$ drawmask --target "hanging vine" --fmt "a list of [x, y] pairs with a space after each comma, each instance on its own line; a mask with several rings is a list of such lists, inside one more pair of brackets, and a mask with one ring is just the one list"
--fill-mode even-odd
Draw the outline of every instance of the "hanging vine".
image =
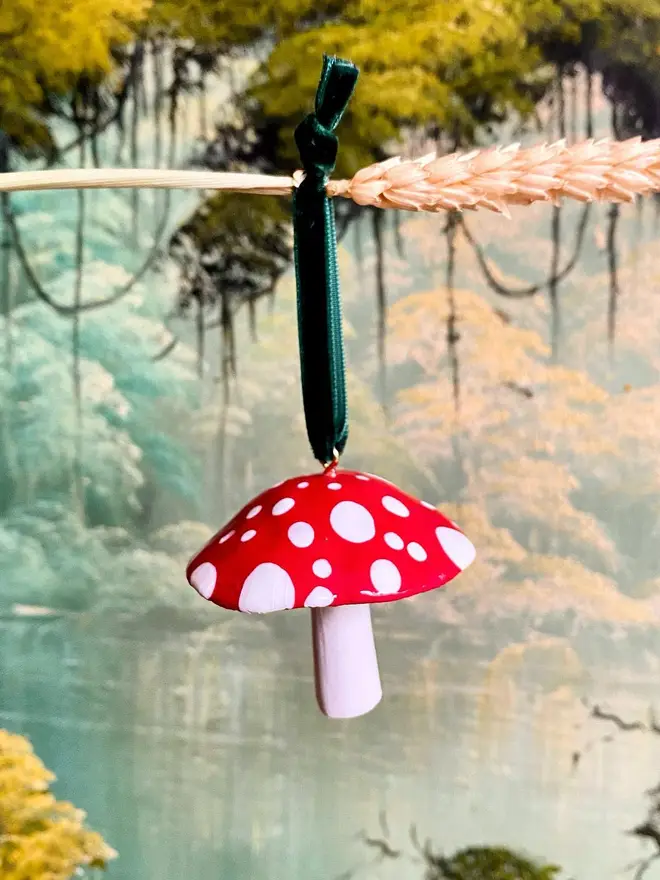
[[460, 375], [458, 349], [459, 336], [454, 285], [455, 274], [457, 214], [453, 213], [449, 215], [445, 229], [445, 234], [447, 250], [445, 286], [448, 306], [448, 314], [446, 326], [446, 337], [455, 412], [458, 419], [460, 408]]
[[559, 299], [559, 281], [558, 272], [561, 244], [561, 208], [555, 205], [552, 210], [551, 225], [551, 239], [552, 245], [550, 279], [548, 285], [548, 292], [551, 310], [551, 325], [550, 334], [552, 356], [555, 360], [558, 356], [559, 341], [561, 332], [561, 313]]
[[7, 372], [11, 371], [14, 357], [13, 344], [13, 330], [12, 321], [13, 299], [11, 268], [11, 238], [8, 224], [5, 218], [9, 210], [7, 193], [2, 193], [0, 197], [2, 209], [2, 235], [0, 241], [0, 257], [1, 261], [0, 282], [2, 301], [2, 312], [4, 323], [4, 340], [5, 344], [4, 355], [4, 365]]
[[377, 353], [379, 374], [380, 396], [382, 404], [386, 406], [387, 397], [386, 380], [386, 333], [387, 301], [385, 279], [383, 230], [384, 222], [383, 212], [375, 209], [371, 212], [376, 261], [375, 270], [375, 275], [377, 310]]
[[105, 307], [117, 302], [130, 293], [137, 283], [151, 270], [162, 251], [163, 239], [168, 223], [167, 214], [162, 214], [154, 237], [155, 243], [141, 265], [128, 281], [106, 297], [70, 305], [58, 302], [42, 285], [32, 265], [22, 241], [22, 237], [11, 208], [10, 197], [3, 206], [3, 215], [11, 234], [12, 246], [32, 290], [38, 298], [45, 303], [59, 315], [67, 317], [79, 312], [86, 312]]
[[570, 123], [570, 139], [572, 143], [576, 143], [578, 136], [578, 78], [574, 69], [569, 79], [569, 93], [570, 99], [569, 103], [570, 107], [569, 111]]
[[[550, 335], [552, 356], [556, 361], [559, 351], [559, 342], [561, 334], [561, 309], [559, 297], [559, 266], [561, 255], [561, 231], [562, 205], [556, 205], [552, 207], [551, 228], [551, 239], [552, 247], [550, 273], [550, 278], [548, 284], [548, 294], [550, 302], [551, 319]], [[566, 112], [564, 82], [564, 69], [563, 65], [558, 65], [556, 77], [556, 97], [557, 131], [559, 138], [563, 140], [566, 136]]]
[[609, 284], [607, 319], [607, 334], [610, 351], [612, 351], [615, 341], [618, 301], [620, 293], [618, 274], [617, 232], [620, 215], [619, 205], [610, 205], [608, 212], [607, 245]]
[[[140, 42], [135, 45], [134, 56], [138, 58], [134, 70], [134, 79], [131, 97], [130, 142], [130, 163], [132, 167], [139, 167], [139, 152], [138, 139], [141, 99], [144, 86], [144, 68], [145, 48], [144, 43]], [[139, 188], [133, 188], [131, 192], [132, 240], [134, 247], [139, 247], [140, 231], [139, 217], [140, 193]]]
[[[608, 211], [608, 221], [606, 245], [607, 252], [609, 283], [607, 318], [607, 336], [610, 353], [612, 355], [615, 341], [618, 304], [620, 293], [618, 266], [617, 234], [620, 216], [620, 206], [616, 204], [611, 204]], [[612, 132], [615, 138], [620, 139], [620, 128], [617, 105], [612, 104], [611, 120]]]
[[[85, 504], [83, 470], [84, 436], [83, 411], [82, 401], [83, 397], [81, 366], [81, 307], [83, 296], [84, 258], [84, 235], [86, 208], [86, 191], [79, 188], [76, 192], [77, 210], [74, 252], [75, 278], [74, 276], [72, 322], [71, 326], [72, 382], [74, 410], [74, 436], [73, 483], [75, 503], [79, 510], [81, 519], [85, 520]], [[80, 147], [80, 163], [83, 168], [86, 160], [85, 140], [83, 140]]]

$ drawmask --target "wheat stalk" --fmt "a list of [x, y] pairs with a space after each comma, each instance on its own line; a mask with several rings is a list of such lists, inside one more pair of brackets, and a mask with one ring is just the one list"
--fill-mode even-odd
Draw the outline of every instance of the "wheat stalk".
[[[538, 201], [557, 202], [566, 196], [583, 202], [600, 201], [631, 202], [636, 196], [660, 191], [660, 140], [643, 141], [638, 137], [626, 141], [592, 140], [569, 146], [564, 141], [525, 148], [515, 145], [440, 156], [432, 154], [413, 160], [394, 158], [362, 169], [350, 180], [330, 181], [327, 185], [328, 196], [349, 198], [361, 205], [431, 212], [484, 208], [506, 214], [510, 205], [528, 205]], [[0, 173], [0, 192], [84, 188], [159, 188], [217, 190], [281, 196], [289, 195], [304, 177], [301, 171], [291, 177], [200, 171], [133, 169], [59, 169], [42, 171]]]
[[0, 174], [0, 191], [9, 192], [45, 190], [115, 188], [147, 188], [194, 189], [241, 192], [270, 195], [288, 195], [295, 185], [293, 177], [274, 176], [248, 173], [232, 173], [162, 169], [130, 169], [94, 168], [90, 169], [58, 169], [38, 171], [9, 172]]
[[583, 202], [600, 201], [631, 202], [636, 196], [658, 191], [660, 187], [660, 140], [643, 141], [638, 137], [626, 141], [592, 140], [569, 146], [563, 141], [526, 148], [515, 145], [440, 156], [432, 154], [413, 160], [404, 160], [398, 157], [364, 168], [349, 181], [331, 181], [328, 185], [328, 195], [350, 198], [358, 204], [415, 211], [443, 211], [485, 208], [507, 215], [509, 205], [528, 205], [538, 201], [558, 202], [564, 196]]

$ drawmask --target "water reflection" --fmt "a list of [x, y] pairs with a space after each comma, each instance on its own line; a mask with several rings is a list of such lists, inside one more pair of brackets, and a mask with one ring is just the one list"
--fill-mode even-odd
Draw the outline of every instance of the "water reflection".
[[[20, 621], [2, 623], [1, 725], [30, 734], [44, 759], [59, 774], [58, 794], [86, 804], [92, 822], [122, 854], [109, 876], [166, 880], [209, 875], [237, 878], [333, 878], [352, 868], [363, 870], [373, 855], [360, 839], [360, 832], [378, 835], [378, 815], [385, 812], [393, 846], [410, 855], [377, 864], [366, 876], [415, 878], [423, 875], [407, 837], [411, 823], [446, 851], [470, 843], [507, 843], [559, 862], [585, 880], [601, 880], [640, 855], [635, 843], [621, 833], [642, 813], [641, 793], [652, 781], [660, 763], [657, 744], [644, 735], [602, 743], [603, 727], [588, 721], [577, 692], [565, 684], [553, 689], [540, 662], [526, 669], [526, 681], [509, 681], [511, 700], [501, 691], [488, 703], [488, 670], [473, 655], [467, 636], [462, 652], [423, 659], [423, 643], [430, 633], [391, 630], [392, 615], [376, 616], [386, 699], [374, 713], [351, 722], [330, 722], [319, 714], [314, 704], [307, 614], [294, 614], [286, 624], [245, 621], [224, 614], [213, 630], [186, 634], [166, 629], [118, 632], [77, 619], [43, 623]], [[644, 706], [646, 681], [629, 688], [631, 705]], [[576, 749], [586, 749], [577, 769], [571, 759]]]

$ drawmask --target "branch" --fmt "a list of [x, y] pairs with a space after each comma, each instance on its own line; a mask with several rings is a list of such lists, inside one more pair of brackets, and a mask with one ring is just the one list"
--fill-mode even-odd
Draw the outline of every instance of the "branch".
[[628, 832], [630, 834], [642, 838], [651, 840], [655, 844], [658, 849], [658, 853], [660, 854], [660, 831], [648, 820]]
[[58, 314], [66, 317], [101, 308], [116, 302], [128, 294], [151, 268], [161, 250], [162, 240], [167, 224], [171, 194], [168, 192], [165, 206], [157, 229], [154, 236], [154, 243], [143, 263], [128, 282], [107, 297], [80, 304], [68, 305], [60, 303], [47, 292], [39, 280], [31, 264], [22, 242], [20, 231], [7, 201], [3, 206], [3, 214], [11, 234], [12, 241], [17, 255], [28, 280], [36, 296], [47, 304]]
[[516, 289], [505, 286], [495, 278], [491, 271], [484, 253], [483, 247], [479, 244], [467, 225], [464, 217], [459, 216], [458, 222], [468, 242], [472, 247], [480, 267], [490, 287], [497, 293], [510, 299], [521, 299], [531, 297], [549, 286], [557, 284], [565, 279], [575, 267], [579, 258], [583, 245], [588, 221], [592, 205], [588, 204], [584, 207], [576, 232], [574, 252], [562, 269], [541, 282]]
[[648, 730], [649, 728], [642, 721], [630, 722], [626, 721], [619, 716], [612, 712], [602, 710], [598, 705], [594, 705], [591, 711], [591, 716], [597, 719], [607, 721], [612, 723], [620, 730], [626, 732], [641, 730]]
[[[604, 710], [597, 704], [591, 707], [586, 699], [581, 700], [585, 708], [590, 710], [590, 717], [613, 724], [618, 730], [624, 733], [642, 731], [660, 735], [660, 726], [656, 721], [653, 709], [650, 710], [650, 720], [648, 725], [641, 721], [629, 722], [609, 710]], [[608, 734], [608, 735], [589, 741], [583, 749], [577, 750], [572, 754], [571, 761], [572, 769], [576, 770], [583, 756], [588, 753], [598, 744], [612, 742], [617, 734]], [[652, 790], [646, 793], [652, 795], [660, 793], [660, 784], [657, 792]]]
[[660, 858], [660, 850], [639, 863], [635, 872], [633, 880], [642, 880], [651, 865]]
[[370, 838], [364, 832], [360, 835], [363, 842], [369, 847], [375, 849], [378, 853], [378, 860], [381, 861], [387, 858], [392, 859], [399, 859], [402, 855], [401, 851], [393, 849], [387, 841], [379, 838]]
[[512, 381], [504, 382], [504, 387], [514, 392], [527, 399], [532, 399], [534, 396], [534, 391], [530, 388], [521, 385]]
[[162, 360], [168, 356], [174, 349], [180, 341], [175, 335], [159, 352], [152, 357], [152, 361], [155, 362]]

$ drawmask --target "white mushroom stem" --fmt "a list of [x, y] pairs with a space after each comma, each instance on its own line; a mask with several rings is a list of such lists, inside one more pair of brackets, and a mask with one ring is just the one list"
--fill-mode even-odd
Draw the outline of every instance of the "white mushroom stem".
[[316, 691], [317, 701], [322, 712], [330, 718], [352, 718], [368, 713], [377, 705], [382, 696], [382, 692], [369, 605], [348, 605], [339, 607], [321, 607], [312, 609], [312, 622]]

